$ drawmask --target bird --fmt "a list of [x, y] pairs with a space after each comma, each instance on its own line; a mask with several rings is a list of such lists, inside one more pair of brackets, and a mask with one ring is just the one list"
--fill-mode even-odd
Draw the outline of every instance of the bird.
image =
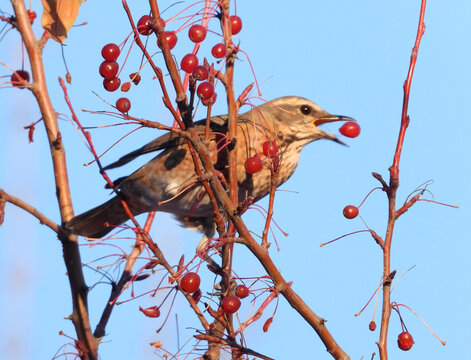
[[[209, 197], [195, 171], [195, 167], [186, 140], [175, 132], [168, 132], [107, 166], [103, 170], [113, 169], [128, 163], [141, 155], [159, 151], [156, 156], [130, 175], [118, 179], [112, 183], [117, 195], [104, 203], [73, 218], [65, 224], [66, 228], [73, 233], [92, 238], [101, 238], [130, 219], [119, 199], [124, 199], [133, 215], [154, 211], [170, 213], [185, 227], [202, 232], [205, 238], [209, 239], [215, 234], [214, 209]], [[313, 102], [303, 97], [295, 96], [284, 96], [264, 103], [244, 113], [238, 115], [236, 140], [237, 148], [237, 166], [238, 200], [240, 204], [250, 198], [254, 203], [269, 194], [272, 180], [270, 166], [272, 158], [263, 155], [263, 145], [267, 140], [276, 144], [278, 165], [277, 187], [287, 181], [294, 172], [298, 164], [301, 150], [310, 142], [325, 139], [346, 145], [334, 135], [317, 128], [323, 124], [338, 121], [355, 121], [352, 117], [340, 115], [332, 115]], [[228, 126], [228, 114], [210, 117], [210, 129], [209, 150], [215, 169], [225, 176], [228, 174], [227, 155], [233, 140], [227, 138]], [[254, 155], [263, 160], [263, 167], [255, 173], [249, 173], [245, 167], [246, 160]], [[193, 123], [196, 132], [204, 139], [206, 119]]]

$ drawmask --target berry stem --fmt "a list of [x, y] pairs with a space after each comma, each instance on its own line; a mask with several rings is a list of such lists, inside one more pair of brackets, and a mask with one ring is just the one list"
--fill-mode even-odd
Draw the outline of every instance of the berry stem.
[[[380, 289], [383, 284], [383, 280], [382, 278], [378, 286], [371, 296], [370, 298], [364, 306], [359, 312], [355, 314], [355, 317], [359, 316], [366, 308], [369, 304], [375, 295], [378, 294]], [[376, 309], [376, 303], [375, 305], [375, 311]], [[373, 314], [373, 318], [374, 320], [374, 316]]]
[[362, 201], [358, 206], [359, 209], [367, 199], [375, 190], [382, 189], [382, 187], [376, 187], [374, 188], [366, 195]]
[[416, 201], [422, 201], [434, 203], [440, 205], [446, 206], [458, 209], [460, 207], [458, 206], [444, 203], [429, 199], [419, 199]]
[[258, 95], [259, 97], [262, 96], [261, 90], [260, 90], [258, 81], [251, 61], [250, 58], [247, 53], [239, 48], [237, 50], [245, 55], [247, 59], [253, 75], [257, 90]]
[[427, 328], [442, 344], [444, 346], [446, 345], [446, 341], [442, 340], [430, 327], [413, 309], [408, 306], [404, 304], [393, 303], [395, 307], [403, 306], [413, 313]]
[[359, 233], [364, 232], [370, 232], [370, 230], [360, 230], [346, 234], [343, 235], [327, 242], [320, 244], [320, 247], [322, 247], [336, 241], [348, 236]]
[[246, 327], [257, 320], [262, 316], [265, 309], [274, 299], [278, 298], [280, 292], [275, 289], [272, 289], [272, 291], [259, 308], [253, 316], [245, 322], [241, 324], [240, 328], [236, 331], [234, 335], [244, 331]]

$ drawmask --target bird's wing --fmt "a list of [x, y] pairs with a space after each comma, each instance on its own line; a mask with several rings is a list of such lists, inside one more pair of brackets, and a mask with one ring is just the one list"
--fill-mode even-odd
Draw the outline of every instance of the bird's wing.
[[171, 132], [168, 133], [153, 140], [147, 144], [138, 149], [131, 152], [123, 156], [116, 161], [104, 167], [104, 170], [115, 168], [126, 164], [138, 157], [138, 156], [149, 153], [177, 146], [182, 140], [179, 135]]
[[[104, 167], [104, 170], [112, 169], [126, 164], [133, 160], [141, 155], [178, 146], [184, 142], [184, 139], [177, 134], [172, 132], [170, 132], [153, 140], [140, 148], [125, 155], [116, 161]], [[211, 119], [211, 129], [222, 132], [227, 131], [227, 116], [216, 116]], [[194, 123], [194, 127], [204, 127], [206, 120], [201, 120]]]

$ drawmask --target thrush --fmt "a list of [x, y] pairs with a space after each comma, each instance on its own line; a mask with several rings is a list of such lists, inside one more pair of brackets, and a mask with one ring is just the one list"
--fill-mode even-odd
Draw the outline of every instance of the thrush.
[[[133, 215], [154, 211], [172, 213], [183, 226], [201, 231], [208, 239], [214, 235], [215, 227], [213, 216], [214, 208], [195, 171], [194, 162], [190, 154], [186, 140], [176, 133], [169, 132], [107, 166], [104, 170], [115, 168], [125, 164], [144, 154], [159, 151], [158, 155], [129, 176], [118, 179], [114, 183], [115, 190], [119, 193], [105, 203], [75, 217], [64, 225], [74, 233], [99, 239], [129, 219], [121, 203], [120, 198], [125, 200]], [[263, 143], [267, 141], [275, 142], [278, 150], [278, 173], [276, 186], [283, 184], [294, 172], [298, 164], [301, 150], [308, 144], [316, 140], [327, 139], [343, 144], [336, 136], [318, 128], [319, 125], [336, 121], [350, 121], [350, 117], [330, 114], [308, 99], [295, 96], [288, 96], [275, 99], [237, 116], [237, 165], [238, 199], [240, 203], [250, 197], [256, 202], [270, 192], [272, 178], [269, 164], [273, 160], [263, 156]], [[228, 115], [221, 115], [210, 118], [210, 134], [209, 149], [215, 169], [227, 176], [227, 156], [233, 141], [227, 138], [228, 126]], [[253, 156], [259, 156], [265, 163], [261, 170], [255, 173], [248, 173], [244, 165], [247, 159]], [[193, 123], [196, 132], [204, 136], [206, 119]]]

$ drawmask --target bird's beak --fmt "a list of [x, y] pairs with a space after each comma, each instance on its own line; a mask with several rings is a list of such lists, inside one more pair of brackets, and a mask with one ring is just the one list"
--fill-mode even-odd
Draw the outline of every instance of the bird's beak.
[[313, 124], [317, 127], [320, 125], [327, 123], [339, 121], [352, 121], [356, 122], [357, 121], [353, 118], [347, 116], [339, 115], [329, 115], [317, 119], [313, 121]]
[[[353, 118], [347, 116], [339, 115], [332, 115], [328, 114], [330, 115], [324, 116], [313, 121], [313, 125], [317, 127], [322, 124], [334, 122], [339, 121], [352, 121], [356, 122], [357, 121]], [[345, 146], [349, 146], [347, 144], [340, 140], [334, 135], [326, 132], [324, 132], [324, 137], [325, 139], [329, 139], [335, 142]]]

